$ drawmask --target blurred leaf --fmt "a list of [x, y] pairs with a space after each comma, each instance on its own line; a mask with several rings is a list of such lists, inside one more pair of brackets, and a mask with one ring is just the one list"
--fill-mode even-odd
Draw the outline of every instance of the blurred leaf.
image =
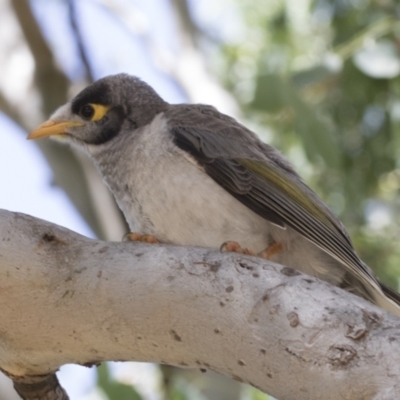
[[394, 30], [398, 21], [392, 16], [386, 16], [375, 21], [362, 30], [357, 32], [354, 36], [350, 37], [347, 41], [334, 48], [334, 51], [344, 59], [346, 59], [350, 57], [367, 43], [385, 35]]
[[132, 386], [121, 383], [116, 381], [111, 378], [108, 367], [106, 362], [103, 362], [97, 370], [98, 377], [97, 382], [98, 387], [105, 393], [109, 400], [142, 400], [142, 398], [135, 390]]
[[272, 113], [285, 109], [291, 116], [293, 131], [300, 136], [307, 155], [310, 161], [317, 162], [320, 156], [324, 159], [325, 163], [332, 168], [339, 169], [341, 164], [341, 156], [338, 144], [331, 125], [318, 116], [315, 112], [300, 96], [298, 90], [294, 84], [288, 80], [284, 79], [276, 73], [257, 76], [256, 92], [251, 106], [257, 110]]
[[181, 390], [174, 386], [168, 395], [168, 396], [166, 400], [190, 400], [190, 398], [186, 396], [186, 394]]
[[400, 71], [400, 56], [397, 48], [393, 42], [386, 40], [382, 40], [382, 41], [374, 43], [362, 49], [355, 54], [353, 60], [355, 65], [365, 74], [375, 78], [391, 79], [399, 75]]
[[253, 388], [251, 390], [251, 400], [273, 400], [271, 397], [257, 389]]
[[170, 386], [169, 386], [167, 395], [165, 400], [209, 400], [201, 394], [199, 389], [195, 385], [190, 383], [184, 378], [176, 374], [176, 375], [172, 377], [172, 381]]
[[254, 109], [267, 112], [276, 112], [287, 105], [289, 105], [291, 96], [289, 84], [284, 81], [276, 74], [270, 74], [266, 75], [262, 75], [257, 78], [256, 85], [256, 89], [253, 101], [251, 105]]
[[297, 87], [301, 88], [321, 82], [325, 80], [334, 76], [336, 71], [333, 70], [327, 66], [323, 65], [318, 65], [308, 69], [304, 70], [296, 73], [292, 75], [291, 80]]

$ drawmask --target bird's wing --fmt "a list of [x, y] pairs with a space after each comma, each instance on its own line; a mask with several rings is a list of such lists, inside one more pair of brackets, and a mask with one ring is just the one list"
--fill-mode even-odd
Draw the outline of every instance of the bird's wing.
[[324, 251], [346, 266], [353, 275], [374, 289], [380, 291], [380, 286], [370, 269], [359, 259], [343, 226], [327, 207], [302, 181], [275, 149], [263, 143], [250, 131], [231, 118], [219, 113], [214, 108], [207, 106], [177, 106], [167, 114], [168, 126], [175, 144], [195, 158], [209, 176], [238, 200], [264, 218], [282, 227], [288, 225]]

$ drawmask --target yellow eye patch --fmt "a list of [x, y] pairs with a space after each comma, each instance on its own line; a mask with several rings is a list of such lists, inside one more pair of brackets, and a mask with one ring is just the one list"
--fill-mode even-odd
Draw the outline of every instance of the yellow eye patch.
[[110, 107], [105, 105], [92, 103], [88, 103], [81, 108], [79, 112], [80, 116], [85, 119], [88, 120], [93, 121], [91, 122], [97, 121], [104, 117], [105, 113], [106, 114]]

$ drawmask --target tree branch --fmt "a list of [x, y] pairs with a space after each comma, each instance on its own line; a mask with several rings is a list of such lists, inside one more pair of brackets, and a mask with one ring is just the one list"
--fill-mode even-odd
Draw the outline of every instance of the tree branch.
[[20, 395], [23, 400], [70, 400], [65, 390], [61, 387], [55, 373], [43, 376], [11, 377], [13, 379], [15, 391]]
[[293, 270], [253, 257], [236, 254], [223, 254], [211, 249], [99, 241], [90, 240], [68, 230], [23, 214], [0, 211], [0, 367], [15, 377], [38, 376], [52, 373], [65, 363], [90, 364], [105, 360], [156, 362], [188, 368], [210, 369], [252, 385], [280, 399], [362, 399], [387, 400], [397, 398], [400, 391], [400, 320], [360, 298]]
[[178, 39], [180, 43], [180, 50], [178, 54], [163, 60], [160, 66], [165, 70], [182, 86], [193, 103], [210, 103], [215, 106], [221, 111], [234, 116], [240, 116], [241, 112], [234, 97], [223, 88], [209, 73], [203, 52], [199, 50], [198, 45], [201, 32], [192, 21], [187, 1], [185, 0], [170, 0], [175, 12], [174, 14], [176, 18], [178, 31]]
[[0, 111], [2, 112], [15, 122], [16, 124], [21, 126], [21, 128], [26, 128], [26, 125], [25, 125], [23, 120], [18, 111], [12, 105], [4, 95], [4, 94], [0, 89]]
[[75, 0], [67, 0], [69, 16], [69, 19], [72, 31], [75, 37], [75, 41], [77, 46], [80, 58], [84, 68], [84, 72], [85, 80], [89, 83], [93, 83], [95, 79], [89, 59], [83, 37], [80, 27], [79, 21], [79, 17], [77, 7]]

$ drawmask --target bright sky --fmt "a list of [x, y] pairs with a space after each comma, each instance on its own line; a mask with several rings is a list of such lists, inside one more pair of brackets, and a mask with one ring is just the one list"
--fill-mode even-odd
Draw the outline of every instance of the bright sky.
[[26, 134], [7, 118], [0, 117], [0, 143], [2, 144], [0, 160], [0, 185], [2, 192], [0, 199], [0, 208], [8, 210], [26, 213], [61, 225], [85, 235], [93, 237], [92, 233], [87, 225], [78, 214], [63, 191], [57, 187], [51, 186], [52, 173], [46, 161], [37, 147], [26, 140]]

